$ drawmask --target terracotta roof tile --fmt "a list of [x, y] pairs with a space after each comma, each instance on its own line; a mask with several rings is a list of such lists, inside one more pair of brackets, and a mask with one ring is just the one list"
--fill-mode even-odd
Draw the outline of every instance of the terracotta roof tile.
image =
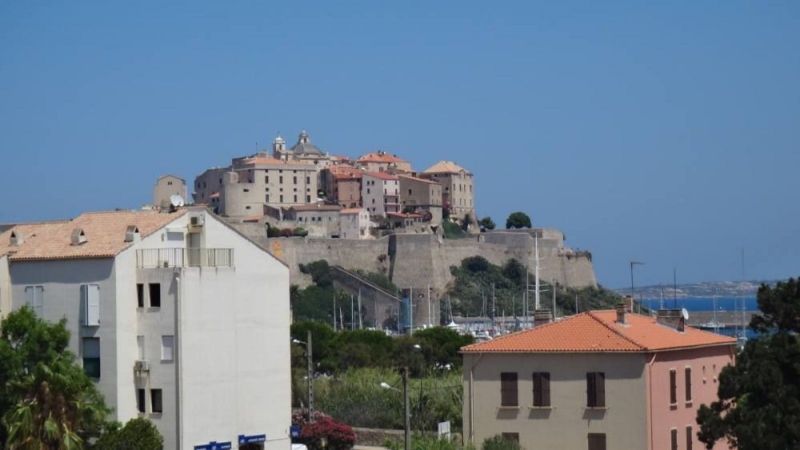
[[637, 314], [627, 313], [626, 324], [616, 323], [616, 310], [603, 310], [581, 313], [549, 324], [499, 337], [493, 340], [466, 346], [461, 349], [463, 353], [553, 353], [636, 352], [661, 351], [697, 347], [721, 345], [735, 345], [735, 339], [687, 326], [684, 332], [679, 332], [669, 327], [657, 323], [654, 317]]
[[397, 155], [393, 155], [382, 151], [378, 151], [376, 152], [371, 152], [363, 155], [358, 158], [357, 162], [366, 162], [389, 163], [406, 163], [407, 161], [398, 157]]
[[[69, 221], [16, 226], [0, 235], [0, 254], [9, 253], [9, 259], [13, 261], [94, 258], [113, 257], [132, 244], [124, 241], [126, 229], [130, 225], [134, 225], [138, 228], [140, 236], [144, 238], [186, 213], [186, 209], [173, 213], [162, 213], [154, 211], [121, 211], [85, 213]], [[82, 229], [88, 241], [79, 245], [71, 245], [71, 234], [76, 227]], [[15, 248], [10, 246], [10, 235], [15, 229], [23, 235], [23, 243]]]
[[399, 180], [398, 176], [389, 173], [383, 172], [366, 172], [363, 176], [368, 176], [379, 179], [386, 180]]
[[442, 160], [436, 163], [424, 171], [423, 173], [429, 174], [430, 173], [456, 173], [465, 172], [469, 174], [470, 172], [464, 168], [455, 163], [456, 162]]

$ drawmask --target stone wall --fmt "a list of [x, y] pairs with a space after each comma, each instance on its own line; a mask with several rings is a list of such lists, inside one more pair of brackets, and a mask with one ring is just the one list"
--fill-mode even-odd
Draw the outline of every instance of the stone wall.
[[[372, 240], [320, 239], [316, 238], [267, 238], [262, 224], [234, 223], [234, 227], [266, 248], [289, 265], [293, 284], [305, 286], [311, 282], [310, 277], [299, 272], [299, 265], [323, 259], [347, 269], [384, 273], [400, 288], [411, 288], [421, 291], [430, 287], [437, 296], [446, 291], [447, 284], [452, 281], [450, 267], [461, 263], [464, 258], [479, 255], [496, 264], [504, 264], [509, 258], [514, 258], [529, 266], [531, 273], [534, 269], [534, 234], [538, 230], [518, 231], [495, 231], [460, 239], [448, 240], [432, 234], [399, 234]], [[541, 279], [549, 282], [554, 281], [569, 287], [584, 287], [597, 285], [590, 254], [565, 247], [560, 233], [548, 229], [539, 240], [540, 272]]]

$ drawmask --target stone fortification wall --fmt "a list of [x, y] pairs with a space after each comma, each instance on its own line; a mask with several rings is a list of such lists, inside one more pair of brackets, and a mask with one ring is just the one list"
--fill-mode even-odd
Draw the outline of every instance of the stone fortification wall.
[[[289, 265], [293, 284], [305, 286], [311, 282], [310, 277], [299, 272], [299, 265], [322, 259], [350, 270], [359, 270], [384, 273], [400, 288], [412, 288], [421, 292], [430, 287], [437, 296], [445, 291], [447, 285], [452, 279], [450, 267], [461, 263], [464, 258], [479, 255], [496, 264], [504, 264], [509, 258], [514, 258], [529, 266], [532, 273], [535, 266], [533, 229], [528, 232], [518, 231], [501, 231], [485, 233], [467, 238], [450, 240], [429, 234], [399, 234], [372, 240], [357, 240], [302, 238], [267, 238], [262, 225], [250, 223], [234, 223], [233, 226], [262, 245]], [[549, 230], [539, 239], [540, 275], [543, 280], [571, 287], [597, 286], [590, 254], [574, 251], [564, 246], [562, 233]]]

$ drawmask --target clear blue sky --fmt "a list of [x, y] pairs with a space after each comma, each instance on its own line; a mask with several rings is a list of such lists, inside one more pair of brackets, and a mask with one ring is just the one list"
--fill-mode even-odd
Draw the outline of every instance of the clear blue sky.
[[562, 228], [572, 246], [592, 250], [600, 283], [613, 287], [628, 285], [631, 258], [648, 263], [637, 270], [638, 284], [671, 282], [673, 266], [682, 282], [740, 278], [740, 250], [745, 249], [747, 278], [777, 278], [800, 275], [800, 177], [800, 2], [477, 2], [169, 2], [65, 2], [0, 1], [0, 184], [3, 194], [0, 223], [74, 216], [82, 211], [137, 206], [149, 201], [154, 180], [162, 173], [176, 173], [190, 180], [201, 171], [267, 144], [279, 130], [291, 143], [304, 127], [320, 147], [335, 154], [356, 155], [377, 148], [399, 153], [420, 168], [441, 159], [453, 159], [475, 172], [479, 215], [491, 215], [499, 224], [514, 209], [530, 212], [535, 224]]

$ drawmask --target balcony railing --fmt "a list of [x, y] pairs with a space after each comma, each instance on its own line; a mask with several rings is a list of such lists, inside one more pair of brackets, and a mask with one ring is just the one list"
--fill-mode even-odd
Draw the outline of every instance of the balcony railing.
[[193, 267], [233, 267], [233, 249], [225, 248], [163, 248], [161, 249], [143, 249], [137, 250], [136, 256], [137, 268], [170, 268]]

